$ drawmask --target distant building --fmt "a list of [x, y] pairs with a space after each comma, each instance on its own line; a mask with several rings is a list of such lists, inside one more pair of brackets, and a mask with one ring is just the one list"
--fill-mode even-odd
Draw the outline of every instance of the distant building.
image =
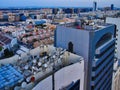
[[80, 8], [74, 8], [74, 13], [79, 14], [80, 12]]
[[118, 63], [115, 63], [114, 66], [113, 81], [112, 83], [113, 87], [112, 85], [112, 90], [120, 90], [120, 60], [118, 60]]
[[20, 21], [20, 16], [21, 15], [17, 14], [15, 16], [15, 21]]
[[1, 10], [0, 15], [0, 21], [4, 20], [3, 19], [3, 14]]
[[8, 21], [10, 22], [14, 22], [15, 20], [15, 16], [13, 15], [8, 15]]
[[52, 9], [52, 14], [57, 14], [59, 9], [55, 8]]
[[111, 4], [111, 10], [114, 10], [114, 4]]
[[6, 50], [12, 51], [12, 47], [13, 49], [15, 44], [16, 46], [17, 42], [17, 39], [15, 38], [11, 38], [1, 33], [0, 34], [0, 39], [1, 37], [0, 42], [0, 57], [4, 56], [5, 49]]
[[85, 85], [86, 89], [84, 90], [111, 90], [112, 82], [113, 69], [114, 57], [115, 51], [114, 53], [115, 47], [115, 42], [116, 38], [115, 33], [116, 32], [115, 25], [109, 24], [97, 25], [97, 27], [94, 25], [88, 25], [83, 24], [83, 26], [78, 26], [80, 25], [76, 26], [78, 27], [74, 26], [75, 25], [71, 26], [67, 25], [57, 26], [57, 28], [55, 32], [55, 46], [57, 47], [61, 47], [68, 50], [69, 51], [73, 53], [75, 53], [84, 57], [85, 59], [85, 67], [86, 72], [85, 76], [86, 80], [85, 82], [86, 86]]
[[27, 17], [23, 14], [20, 14], [20, 21], [26, 21]]
[[97, 2], [94, 1], [93, 4], [93, 11], [96, 11], [97, 9]]
[[8, 21], [8, 15], [7, 14], [3, 14], [3, 21]]
[[43, 24], [47, 22], [47, 19], [39, 19], [41, 20], [37, 19], [39, 20], [35, 19], [36, 20], [31, 19], [27, 19], [26, 22], [28, 24], [39, 25]]
[[70, 14], [74, 13], [74, 9], [72, 8], [65, 8], [64, 11], [64, 13], [69, 14]]
[[17, 39], [16, 38], [12, 38], [5, 35], [1, 33], [0, 34], [0, 39], [1, 37], [0, 41], [0, 45], [3, 45], [1, 46], [5, 48], [3, 49], [7, 49], [11, 50], [12, 47], [16, 44], [17, 44]]

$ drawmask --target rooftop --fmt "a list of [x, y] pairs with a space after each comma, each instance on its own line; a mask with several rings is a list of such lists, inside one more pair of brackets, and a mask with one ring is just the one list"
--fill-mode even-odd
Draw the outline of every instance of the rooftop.
[[0, 68], [0, 89], [3, 89], [4, 87], [8, 88], [13, 86], [19, 82], [19, 80], [23, 79], [23, 75], [20, 73], [14, 68], [9, 64], [1, 67]]
[[[53, 73], [64, 67], [75, 63], [82, 62], [83, 62], [83, 57], [67, 52], [65, 49], [60, 48], [56, 48], [52, 46], [41, 46], [39, 47], [35, 49], [34, 49], [28, 53], [27, 53], [23, 55], [21, 53], [21, 57], [15, 59], [18, 59], [11, 62], [11, 63], [16, 70], [20, 72], [21, 72], [21, 73], [26, 80], [24, 80], [20, 83], [24, 82], [29, 83], [26, 85], [30, 86], [29, 85], [32, 81], [31, 82], [31, 78], [35, 77], [35, 82], [38, 82], [42, 80], [46, 77], [47, 77]], [[18, 62], [15, 62], [16, 61]]]
[[0, 34], [0, 41], [1, 45], [6, 45], [10, 43], [11, 43], [11, 38], [10, 38], [5, 35], [1, 33]]
[[80, 21], [72, 22], [66, 22], [68, 23], [61, 24], [58, 26], [63, 26], [72, 28], [80, 30], [85, 30], [90, 31], [95, 30], [93, 31], [98, 30], [102, 28], [106, 28], [104, 27], [108, 26], [112, 24], [105, 23], [101, 20], [88, 20], [84, 21], [82, 20], [78, 20]]

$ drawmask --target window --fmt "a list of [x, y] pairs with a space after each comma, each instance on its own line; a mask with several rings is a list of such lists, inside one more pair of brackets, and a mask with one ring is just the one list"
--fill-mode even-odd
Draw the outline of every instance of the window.
[[68, 51], [72, 53], [73, 53], [73, 44], [74, 43], [70, 42], [68, 44]]
[[67, 90], [80, 90], [80, 80], [77, 80], [74, 85], [70, 88]]
[[101, 39], [97, 42], [96, 47], [97, 48], [104, 44], [112, 38], [112, 34], [110, 33], [108, 33], [104, 35], [103, 34], [103, 38], [102, 36]]

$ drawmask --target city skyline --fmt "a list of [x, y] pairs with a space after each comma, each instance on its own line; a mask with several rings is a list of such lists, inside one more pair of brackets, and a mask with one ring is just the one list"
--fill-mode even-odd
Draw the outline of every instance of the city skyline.
[[0, 7], [0, 90], [120, 90], [120, 28], [120, 7], [117, 7], [120, 3], [112, 0], [107, 1], [103, 3], [103, 0], [49, 0], [41, 1], [43, 0], [4, 0], [6, 1], [0, 0]]
[[85, 1], [81, 0], [43, 0], [45, 1], [37, 0], [33, 0], [29, 1], [25, 0], [1, 0], [0, 3], [1, 3], [0, 8], [4, 8], [15, 7], [92, 7], [93, 5], [93, 1], [96, 1], [97, 2], [97, 6], [100, 7], [107, 7], [111, 5], [112, 4], [114, 4], [114, 6], [120, 8], [120, 3], [117, 2], [120, 2], [119, 0], [108, 0], [110, 1], [106, 0], [107, 1], [101, 0], [83, 0]]

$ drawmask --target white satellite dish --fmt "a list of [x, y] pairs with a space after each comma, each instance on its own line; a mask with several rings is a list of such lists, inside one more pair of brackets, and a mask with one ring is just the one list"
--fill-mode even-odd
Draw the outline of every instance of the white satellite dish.
[[23, 82], [21, 86], [23, 88], [25, 88], [27, 84], [26, 82]]
[[49, 66], [46, 64], [44, 64], [44, 67], [47, 68]]
[[38, 62], [38, 66], [41, 66], [43, 64], [40, 62]]
[[27, 77], [26, 80], [28, 82], [30, 82], [30, 77]]
[[37, 62], [35, 58], [33, 61], [34, 64]]
[[27, 70], [29, 67], [28, 65], [24, 65], [26, 66], [23, 68]]

